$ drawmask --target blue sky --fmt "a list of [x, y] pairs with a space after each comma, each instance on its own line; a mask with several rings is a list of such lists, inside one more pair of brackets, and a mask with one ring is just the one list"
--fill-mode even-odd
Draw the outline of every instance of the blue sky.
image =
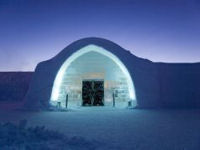
[[70, 43], [81, 38], [88, 37], [99, 37], [108, 39], [131, 51], [135, 55], [158, 62], [200, 62], [200, 0], [0, 0], [0, 71], [32, 71], [38, 62], [49, 59], [54, 56]]

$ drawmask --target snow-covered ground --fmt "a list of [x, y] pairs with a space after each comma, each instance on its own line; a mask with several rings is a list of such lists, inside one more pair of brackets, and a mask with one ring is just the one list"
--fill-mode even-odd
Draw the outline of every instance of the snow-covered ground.
[[65, 134], [69, 137], [77, 136], [82, 137], [87, 140], [99, 142], [99, 149], [124, 150], [200, 150], [200, 110], [150, 110], [128, 109], [118, 109], [98, 107], [87, 107], [65, 112], [49, 112], [45, 111], [37, 112], [22, 111], [16, 110], [0, 110], [0, 122], [5, 122], [9, 121], [14, 122], [19, 122], [19, 120], [26, 119], [28, 120], [28, 126], [40, 125], [39, 126], [45, 125], [49, 129], [57, 130], [60, 132]]

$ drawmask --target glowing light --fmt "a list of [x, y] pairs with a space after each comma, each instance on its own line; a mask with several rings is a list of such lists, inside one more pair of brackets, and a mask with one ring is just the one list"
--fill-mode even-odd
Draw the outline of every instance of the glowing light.
[[108, 57], [116, 63], [120, 68], [125, 75], [127, 80], [128, 88], [129, 92], [129, 96], [131, 100], [136, 100], [135, 90], [133, 82], [131, 77], [127, 69], [123, 63], [113, 54], [110, 52], [99, 46], [93, 45], [92, 44], [87, 46], [86, 46], [82, 48], [76, 52], [71, 55], [63, 64], [59, 70], [54, 81], [53, 87], [51, 95], [51, 101], [57, 101], [59, 97], [59, 94], [61, 89], [61, 85], [63, 78], [64, 73], [68, 70], [67, 69], [71, 63], [79, 57], [84, 54], [92, 51], [97, 52]]

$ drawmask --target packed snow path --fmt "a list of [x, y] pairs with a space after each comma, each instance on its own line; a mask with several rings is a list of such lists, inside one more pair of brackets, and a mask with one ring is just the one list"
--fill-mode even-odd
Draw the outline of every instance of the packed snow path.
[[45, 125], [47, 128], [57, 130], [69, 136], [81, 136], [87, 139], [100, 141], [102, 144], [99, 149], [106, 149], [134, 150], [200, 150], [200, 110], [142, 110], [132, 109], [134, 110], [126, 109], [107, 109], [95, 107], [89, 108], [83, 108], [75, 110], [71, 110], [67, 112], [47, 112], [43, 111], [39, 112], [18, 111], [8, 110], [10, 111], [0, 110], [0, 116], [1, 122], [8, 121], [17, 122], [22, 119], [28, 119], [28, 125]]

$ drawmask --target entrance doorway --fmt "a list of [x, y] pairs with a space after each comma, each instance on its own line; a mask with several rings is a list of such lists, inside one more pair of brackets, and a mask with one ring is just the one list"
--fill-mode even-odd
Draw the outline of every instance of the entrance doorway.
[[86, 80], [82, 81], [82, 105], [85, 106], [103, 106], [104, 104], [104, 81], [102, 80]]

